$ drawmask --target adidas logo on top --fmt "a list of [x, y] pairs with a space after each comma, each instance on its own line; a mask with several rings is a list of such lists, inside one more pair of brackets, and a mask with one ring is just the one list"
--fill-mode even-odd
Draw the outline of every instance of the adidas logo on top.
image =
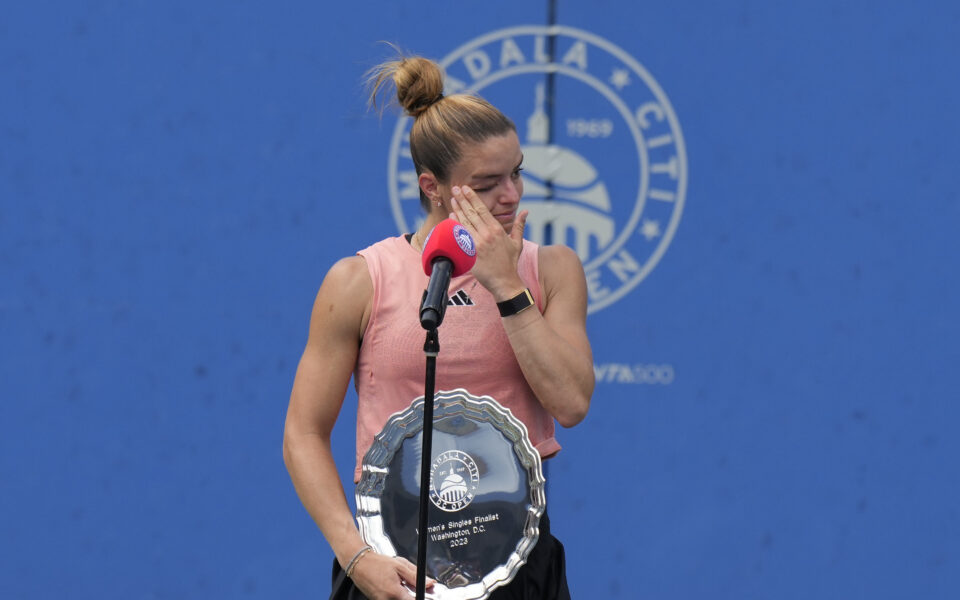
[[474, 303], [464, 290], [460, 290], [455, 294], [449, 296], [448, 306], [456, 305], [457, 306], [474, 306]]

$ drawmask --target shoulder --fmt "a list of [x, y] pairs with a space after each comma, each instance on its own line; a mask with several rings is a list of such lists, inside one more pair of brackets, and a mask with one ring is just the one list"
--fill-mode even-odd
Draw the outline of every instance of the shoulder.
[[359, 255], [354, 255], [339, 259], [328, 271], [321, 287], [333, 287], [332, 293], [341, 293], [347, 291], [360, 291], [364, 288], [371, 288], [371, 282], [365, 258]]
[[586, 284], [584, 271], [581, 261], [575, 252], [567, 246], [561, 245], [539, 246], [538, 264], [540, 280], [548, 303], [553, 298], [558, 295], [571, 296], [578, 303], [586, 301]]
[[584, 273], [581, 261], [572, 249], [563, 245], [539, 246], [538, 264], [541, 275], [545, 282], [551, 279], [571, 277], [578, 278], [584, 278]]
[[369, 309], [373, 292], [373, 285], [364, 257], [357, 255], [341, 258], [329, 269], [317, 294], [313, 311], [313, 326], [324, 324], [329, 327], [340, 325], [357, 334], [358, 338], [362, 336], [369, 314]]
[[554, 264], [568, 268], [574, 267], [582, 271], [582, 266], [579, 258], [572, 249], [564, 245], [550, 245], [548, 246], [539, 246], [539, 259], [542, 267], [549, 267]]

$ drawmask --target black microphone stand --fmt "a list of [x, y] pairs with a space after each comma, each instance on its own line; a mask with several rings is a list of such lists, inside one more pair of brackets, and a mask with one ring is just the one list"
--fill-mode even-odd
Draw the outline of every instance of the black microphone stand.
[[[427, 330], [424, 348], [426, 358], [425, 385], [421, 447], [421, 458], [418, 532], [418, 545], [416, 569], [416, 600], [424, 600], [426, 583], [426, 558], [427, 530], [429, 507], [429, 477], [432, 452], [432, 445], [436, 360], [439, 349], [439, 343], [437, 329], [442, 321], [446, 306], [446, 289], [444, 289], [444, 301], [440, 306], [440, 312], [433, 318], [425, 318], [421, 310], [421, 325]], [[425, 290], [422, 303], [428, 298]]]

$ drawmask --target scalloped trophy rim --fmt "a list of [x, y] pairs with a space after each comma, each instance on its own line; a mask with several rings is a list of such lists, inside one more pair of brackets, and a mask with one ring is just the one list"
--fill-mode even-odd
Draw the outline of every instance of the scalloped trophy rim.
[[[435, 600], [484, 600], [494, 590], [510, 582], [528, 558], [539, 537], [539, 523], [546, 507], [545, 480], [542, 470], [542, 460], [530, 441], [527, 427], [508, 409], [489, 396], [475, 396], [463, 388], [434, 393], [434, 420], [453, 415], [469, 414], [477, 421], [491, 423], [512, 443], [514, 452], [527, 474], [530, 494], [523, 536], [504, 564], [487, 574], [478, 582], [455, 588], [449, 588], [438, 582], [426, 597]], [[355, 492], [357, 511], [356, 516], [363, 539], [379, 553], [389, 556], [398, 556], [396, 550], [383, 528], [380, 499], [390, 463], [404, 441], [420, 433], [423, 428], [424, 396], [419, 396], [407, 408], [392, 414], [364, 456], [360, 481]]]

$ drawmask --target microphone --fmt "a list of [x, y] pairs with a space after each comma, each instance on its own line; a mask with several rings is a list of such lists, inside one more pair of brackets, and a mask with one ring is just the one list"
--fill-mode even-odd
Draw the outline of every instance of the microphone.
[[425, 273], [430, 276], [427, 288], [424, 292], [420, 308], [420, 321], [423, 328], [429, 330], [436, 329], [442, 322], [447, 304], [447, 293], [451, 277], [459, 276], [469, 271], [476, 262], [476, 248], [473, 240], [467, 229], [449, 217], [436, 225], [425, 240], [422, 256], [422, 264]]

